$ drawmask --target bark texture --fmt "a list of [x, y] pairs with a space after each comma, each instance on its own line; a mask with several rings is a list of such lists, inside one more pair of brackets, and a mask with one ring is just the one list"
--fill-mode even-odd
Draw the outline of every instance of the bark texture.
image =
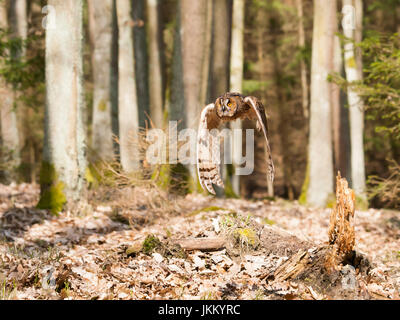
[[336, 16], [337, 8], [336, 0], [316, 0], [314, 3], [314, 16], [311, 81], [310, 131], [308, 163], [309, 167], [308, 177], [307, 200], [309, 204], [322, 207], [325, 206], [329, 196], [333, 193], [333, 165], [332, 142], [331, 105], [331, 85], [327, 80], [329, 74], [333, 71], [334, 27], [336, 24]]
[[135, 74], [133, 35], [131, 12], [131, 2], [128, 0], [117, 0], [117, 11], [119, 35], [119, 57], [118, 61], [119, 79], [119, 128], [120, 158], [122, 167], [125, 172], [134, 172], [139, 170], [138, 144], [138, 130], [139, 126], [138, 109]]
[[[11, 176], [11, 171], [20, 165], [21, 161], [20, 154], [20, 140], [18, 127], [17, 114], [15, 103], [15, 93], [11, 84], [6, 83], [5, 79], [0, 79], [0, 111], [2, 147], [2, 160], [10, 170], [5, 171], [6, 180], [12, 180], [16, 177]], [[26, 25], [24, 26], [24, 20], [26, 22], [26, 2], [19, 0], [12, 3], [13, 6], [18, 5], [18, 11], [13, 10], [12, 18], [8, 23], [7, 8], [7, 3], [4, 1], [0, 3], [0, 28], [6, 30], [11, 29], [14, 35], [18, 35], [22, 37], [26, 37]], [[23, 5], [25, 5], [25, 19], [21, 16], [17, 17], [17, 12], [21, 14], [24, 8]]]
[[93, 47], [92, 60], [93, 79], [94, 85], [93, 97], [92, 148], [101, 159], [108, 161], [112, 160], [114, 155], [113, 146], [112, 113], [113, 104], [117, 103], [116, 96], [113, 92], [117, 91], [114, 74], [115, 69], [112, 64], [113, 60], [112, 54], [113, 54], [112, 46], [113, 38], [113, 0], [98, 1], [88, 0], [90, 34]]
[[[364, 148], [363, 133], [364, 135], [364, 107], [362, 99], [353, 88], [349, 85], [347, 92], [349, 108], [350, 122], [351, 159], [351, 184], [357, 196], [363, 198], [365, 201], [365, 171]], [[361, 73], [360, 58], [357, 58], [353, 41], [356, 41], [356, 34], [359, 41], [361, 36], [360, 33], [361, 24], [359, 21], [362, 17], [362, 1], [344, 0], [342, 4], [355, 7], [355, 29], [348, 27], [344, 28], [344, 34], [347, 39], [344, 46], [344, 55], [346, 76], [347, 82], [356, 82], [362, 80]]]
[[[241, 92], [243, 84], [243, 74], [244, 52], [243, 44], [245, 15], [245, 5], [244, 0], [233, 0], [232, 32], [231, 54], [230, 61], [230, 92]], [[242, 155], [242, 140], [234, 137], [232, 144], [232, 151], [234, 166], [236, 166], [235, 159], [240, 159]], [[238, 196], [240, 192], [240, 176], [235, 174], [232, 177], [232, 189]], [[241, 129], [242, 125], [241, 120], [237, 120], [231, 123], [231, 129]]]
[[48, 18], [55, 23], [47, 24], [46, 35], [46, 86], [45, 133], [43, 161], [41, 172], [41, 199], [38, 207], [60, 211], [65, 202], [76, 202], [81, 198], [84, 185], [84, 176], [86, 167], [85, 154], [85, 136], [83, 122], [83, 109], [84, 105], [82, 80], [83, 76], [82, 55], [82, 39], [83, 35], [82, 20], [82, 0], [49, 0], [48, 5], [54, 8], [49, 14], [57, 14], [55, 19]]
[[148, 25], [147, 29], [148, 35], [149, 61], [149, 89], [151, 93], [149, 97], [150, 99], [150, 116], [154, 126], [157, 128], [162, 128], [163, 124], [163, 84], [161, 62], [161, 47], [160, 38], [161, 40], [159, 21], [160, 23], [158, 0], [147, 0], [147, 17]]

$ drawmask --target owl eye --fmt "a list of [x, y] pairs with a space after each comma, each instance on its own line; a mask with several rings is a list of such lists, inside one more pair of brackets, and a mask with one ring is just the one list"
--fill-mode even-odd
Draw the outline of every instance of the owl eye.
[[230, 102], [226, 105], [229, 107], [233, 106], [232, 105], [232, 103]]

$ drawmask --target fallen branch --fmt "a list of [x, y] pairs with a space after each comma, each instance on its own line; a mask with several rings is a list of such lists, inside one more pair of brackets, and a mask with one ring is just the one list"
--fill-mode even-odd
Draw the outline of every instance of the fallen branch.
[[172, 243], [180, 245], [184, 250], [189, 251], [197, 250], [204, 251], [213, 251], [220, 250], [225, 248], [226, 240], [225, 238], [220, 237], [217, 237], [213, 238], [197, 238], [179, 239], [171, 240]]

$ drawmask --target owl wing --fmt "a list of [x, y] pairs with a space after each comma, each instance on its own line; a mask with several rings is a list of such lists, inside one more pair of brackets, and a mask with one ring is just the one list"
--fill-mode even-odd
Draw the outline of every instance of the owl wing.
[[251, 107], [249, 111], [250, 113], [250, 118], [257, 120], [257, 127], [262, 129], [266, 140], [267, 161], [268, 171], [268, 179], [273, 182], [275, 174], [275, 170], [271, 154], [268, 137], [268, 128], [267, 119], [265, 113], [264, 107], [260, 101], [257, 98], [249, 96], [244, 99], [244, 102], [248, 104]]
[[214, 104], [209, 104], [202, 110], [200, 121], [197, 140], [197, 168], [199, 180], [201, 185], [204, 190], [208, 190], [210, 193], [215, 194], [212, 184], [214, 184], [220, 187], [224, 187], [224, 185], [220, 175], [219, 138], [216, 132], [211, 129], [218, 129], [221, 122], [216, 113], [216, 108]]

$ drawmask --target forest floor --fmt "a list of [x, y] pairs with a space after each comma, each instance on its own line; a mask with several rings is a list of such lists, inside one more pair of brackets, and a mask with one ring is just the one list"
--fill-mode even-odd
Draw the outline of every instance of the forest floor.
[[[321, 291], [312, 282], [291, 280], [272, 281], [270, 275], [295, 252], [298, 243], [312, 243], [313, 247], [328, 242], [328, 229], [331, 209], [314, 209], [280, 199], [273, 201], [266, 200], [254, 201], [234, 199], [221, 199], [199, 195], [190, 195], [172, 200], [155, 195], [148, 189], [120, 190], [118, 194], [102, 192], [92, 197], [91, 206], [82, 207], [79, 214], [63, 213], [57, 216], [35, 208], [39, 194], [39, 186], [26, 184], [8, 186], [0, 185], [0, 299], [282, 299], [343, 299], [355, 297], [350, 294], [331, 295], [325, 291]], [[370, 209], [364, 212], [356, 211], [355, 220], [356, 251], [366, 256], [371, 264], [366, 277], [356, 271], [357, 285], [344, 290], [358, 290], [357, 299], [399, 299], [400, 277], [400, 212]], [[240, 234], [231, 228], [235, 224], [247, 236], [237, 243], [239, 250], [225, 248], [208, 252], [197, 250], [188, 252], [180, 251], [168, 244], [171, 239], [217, 237]], [[269, 243], [260, 243], [257, 237], [264, 229], [288, 234], [288, 243], [271, 243], [275, 251], [260, 250], [260, 246], [268, 250]], [[141, 246], [148, 235], [154, 235], [153, 242], [157, 244], [153, 250], [151, 241], [146, 241], [146, 246]]]

